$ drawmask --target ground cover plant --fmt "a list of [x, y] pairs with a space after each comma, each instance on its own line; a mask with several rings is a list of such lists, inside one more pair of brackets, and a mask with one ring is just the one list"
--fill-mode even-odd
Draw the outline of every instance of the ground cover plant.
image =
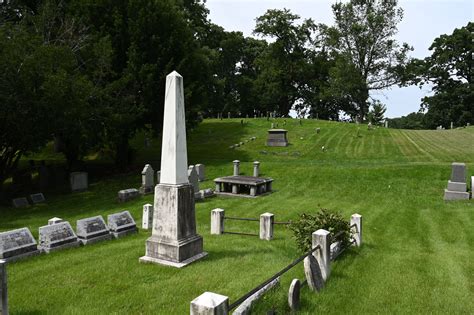
[[[202, 163], [206, 165], [207, 179], [200, 187], [213, 188], [212, 178], [232, 174], [232, 160], [239, 158], [243, 175], [252, 174], [252, 161], [260, 160], [262, 176], [274, 177], [274, 193], [260, 198], [248, 199], [216, 197], [196, 204], [197, 230], [204, 239], [204, 250], [209, 253], [208, 257], [181, 270], [162, 266], [139, 264], [138, 259], [145, 252], [145, 240], [151, 233], [141, 230], [134, 236], [40, 256], [8, 265], [10, 308], [11, 314], [108, 314], [188, 314], [190, 301], [207, 290], [229, 296], [232, 302], [285, 266], [300, 254], [291, 231], [283, 226], [275, 226], [274, 241], [262, 241], [257, 238], [233, 235], [210, 235], [210, 210], [222, 207], [229, 216], [256, 217], [265, 212], [273, 212], [278, 221], [296, 220], [300, 214], [322, 208], [339, 210], [347, 220], [353, 212], [364, 216], [364, 242], [361, 248], [348, 250], [333, 263], [332, 275], [323, 291], [319, 295], [303, 289], [301, 314], [330, 313], [470, 313], [474, 307], [472, 296], [474, 291], [474, 205], [473, 201], [443, 202], [443, 192], [450, 175], [452, 161], [466, 162], [470, 176], [474, 171], [474, 128], [436, 131], [415, 131], [384, 129], [367, 130], [367, 126], [305, 119], [301, 125], [294, 119], [278, 119], [274, 121], [287, 130], [291, 145], [285, 148], [269, 148], [264, 145], [270, 122], [265, 119], [246, 119], [242, 126], [239, 119], [209, 120], [203, 122], [188, 137], [189, 164]], [[92, 183], [88, 191], [74, 194], [46, 194], [47, 203], [20, 209], [0, 207], [0, 232], [27, 226], [37, 238], [39, 227], [55, 216], [68, 220], [74, 227], [77, 219], [129, 209], [140, 227], [142, 205], [153, 200], [152, 194], [121, 205], [115, 201], [118, 189], [141, 186], [139, 171], [128, 174], [116, 175]], [[260, 314], [271, 308], [287, 314], [286, 293], [292, 278], [303, 279], [303, 266], [299, 265], [283, 276], [281, 286], [256, 306], [255, 313]], [[143, 148], [143, 138], [133, 140], [139, 163], [159, 160], [159, 140], [153, 139], [151, 148]], [[254, 233], [258, 231], [258, 224], [233, 221], [226, 224], [226, 229]], [[229, 149], [230, 145], [253, 137], [258, 138], [235, 149]], [[38, 158], [55, 155], [44, 152]], [[315, 128], [322, 128], [318, 135]]]

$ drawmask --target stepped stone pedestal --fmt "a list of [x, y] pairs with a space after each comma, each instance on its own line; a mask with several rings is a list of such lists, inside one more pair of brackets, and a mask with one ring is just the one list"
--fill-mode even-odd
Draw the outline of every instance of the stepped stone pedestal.
[[448, 186], [444, 193], [444, 200], [448, 201], [451, 200], [462, 200], [469, 199], [471, 195], [467, 191], [466, 176], [466, 167], [464, 163], [452, 163], [452, 171], [451, 178], [448, 182]]

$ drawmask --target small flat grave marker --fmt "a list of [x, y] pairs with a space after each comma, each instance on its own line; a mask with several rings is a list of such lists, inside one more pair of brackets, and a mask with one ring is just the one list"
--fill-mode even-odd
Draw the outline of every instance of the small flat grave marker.
[[112, 237], [102, 216], [96, 216], [94, 217], [86, 218], [77, 221], [77, 235], [80, 241], [85, 245], [90, 244], [104, 240], [110, 240]]
[[12, 200], [12, 203], [15, 208], [17, 208], [29, 206], [29, 203], [26, 197], [19, 197], [21, 198], [16, 198]]
[[130, 189], [120, 190], [118, 193], [118, 198], [119, 202], [125, 202], [133, 199], [138, 197], [140, 195], [139, 190], [135, 189], [136, 188], [132, 188]]
[[6, 260], [8, 262], [34, 255], [39, 254], [36, 241], [33, 237], [31, 233], [28, 228], [22, 228], [14, 230], [0, 233], [0, 259]]
[[114, 214], [108, 215], [108, 226], [112, 234], [115, 238], [119, 238], [133, 233], [137, 233], [138, 229], [134, 220], [129, 211], [124, 211]]
[[78, 247], [80, 243], [69, 222], [61, 222], [51, 225], [43, 226], [39, 228], [39, 242], [38, 249], [47, 253], [49, 253], [52, 251], [64, 249], [74, 247]]
[[30, 198], [33, 203], [33, 204], [42, 203], [46, 201], [44, 195], [41, 193], [35, 193], [37, 194], [32, 194], [31, 193]]

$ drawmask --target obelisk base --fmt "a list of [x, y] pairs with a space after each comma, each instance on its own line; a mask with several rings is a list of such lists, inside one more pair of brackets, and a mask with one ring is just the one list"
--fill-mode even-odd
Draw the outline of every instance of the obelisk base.
[[155, 263], [180, 268], [208, 255], [203, 250], [203, 240], [201, 236], [196, 233], [195, 219], [194, 196], [193, 188], [190, 184], [176, 185], [159, 184], [155, 188], [155, 197], [153, 234], [146, 242], [146, 255], [139, 259], [140, 262], [146, 262]]

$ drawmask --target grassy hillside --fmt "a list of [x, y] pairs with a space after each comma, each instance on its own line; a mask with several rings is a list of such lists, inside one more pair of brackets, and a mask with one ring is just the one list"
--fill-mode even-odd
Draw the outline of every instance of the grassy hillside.
[[[206, 259], [181, 270], [155, 265], [138, 264], [138, 259], [145, 252], [145, 241], [150, 233], [142, 230], [135, 236], [41, 256], [8, 265], [11, 314], [83, 314], [111, 313], [126, 314], [188, 314], [190, 301], [207, 290], [226, 295], [233, 301], [286, 265], [299, 255], [289, 230], [281, 226], [276, 227], [274, 240], [268, 243], [257, 238], [232, 235], [210, 236], [210, 210], [223, 207], [229, 216], [256, 217], [265, 212], [273, 212], [278, 220], [295, 219], [299, 213], [316, 211], [321, 207], [340, 211], [347, 217], [356, 212], [364, 217], [364, 245], [343, 254], [333, 265], [332, 275], [322, 293], [316, 295], [305, 288], [302, 292], [302, 314], [337, 313], [471, 313], [474, 308], [473, 296], [474, 288], [474, 201], [446, 203], [442, 200], [452, 161], [466, 162], [470, 176], [474, 174], [474, 128], [437, 131], [414, 131], [383, 129], [367, 130], [366, 126], [322, 121], [299, 121], [278, 119], [279, 127], [287, 129], [291, 145], [285, 148], [269, 148], [265, 146], [266, 131], [271, 123], [263, 119], [248, 119], [243, 126], [238, 119], [232, 120], [206, 120], [188, 136], [189, 164], [205, 163], [208, 180], [201, 187], [213, 187], [212, 178], [232, 174], [232, 160], [239, 158], [243, 174], [251, 174], [253, 160], [260, 160], [262, 175], [274, 178], [274, 194], [256, 199], [214, 198], [196, 204], [198, 232], [204, 237], [204, 246], [209, 255]], [[86, 193], [47, 196], [48, 203], [24, 209], [0, 208], [0, 231], [28, 226], [36, 237], [38, 228], [54, 215], [69, 220], [74, 227], [77, 219], [100, 214], [105, 215], [125, 209], [130, 210], [140, 226], [142, 205], [153, 200], [151, 195], [120, 205], [115, 200], [118, 189], [140, 186], [140, 174], [116, 176], [93, 184]], [[286, 293], [292, 278], [304, 279], [303, 268], [301, 264], [283, 277], [281, 287], [257, 306], [257, 315], [273, 307], [287, 314]], [[159, 160], [158, 140], [154, 140], [155, 147], [143, 149], [143, 139], [137, 139], [138, 157], [145, 162]], [[225, 229], [252, 232], [258, 231], [258, 223], [229, 222]], [[236, 149], [229, 149], [230, 145], [247, 140], [253, 136], [258, 138]], [[322, 128], [319, 135], [314, 131], [317, 127]]]

